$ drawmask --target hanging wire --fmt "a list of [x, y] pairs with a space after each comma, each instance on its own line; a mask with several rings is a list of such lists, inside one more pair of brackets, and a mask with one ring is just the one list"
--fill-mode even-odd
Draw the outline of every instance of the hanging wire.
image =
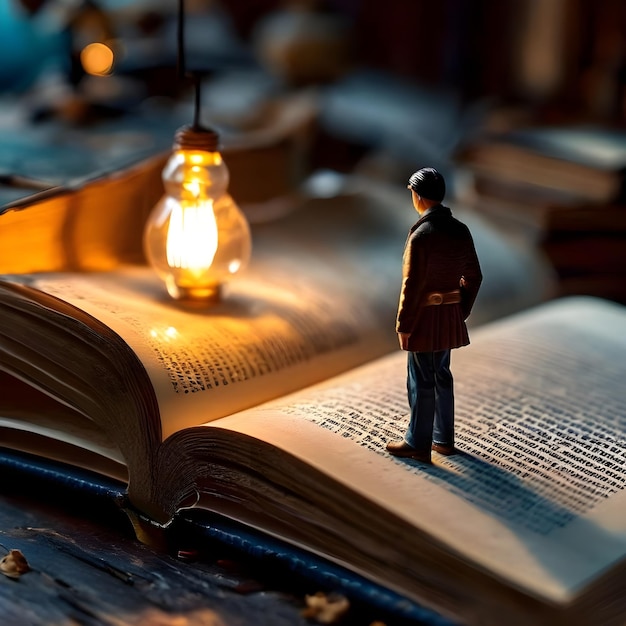
[[177, 72], [179, 80], [183, 80], [188, 77], [191, 78], [194, 86], [194, 105], [193, 128], [200, 128], [201, 94], [200, 76], [197, 72], [187, 73], [185, 49], [185, 0], [179, 0], [178, 5], [177, 42]]
[[186, 72], [185, 53], [185, 40], [184, 36], [185, 24], [184, 25], [185, 17], [185, 4], [184, 0], [179, 0], [178, 5], [177, 39], [177, 72], [179, 80], [184, 80]]

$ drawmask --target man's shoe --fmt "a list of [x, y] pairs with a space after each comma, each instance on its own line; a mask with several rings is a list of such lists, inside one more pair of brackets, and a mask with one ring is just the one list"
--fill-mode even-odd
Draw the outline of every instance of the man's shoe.
[[433, 443], [431, 447], [432, 450], [440, 454], [447, 456], [453, 455], [457, 453], [457, 449], [452, 445], [441, 444], [437, 443]]
[[406, 458], [411, 458], [426, 463], [431, 463], [431, 455], [430, 450], [421, 451], [416, 449], [409, 445], [406, 441], [402, 440], [403, 441], [394, 441], [387, 443], [386, 448], [389, 453], [395, 456]]

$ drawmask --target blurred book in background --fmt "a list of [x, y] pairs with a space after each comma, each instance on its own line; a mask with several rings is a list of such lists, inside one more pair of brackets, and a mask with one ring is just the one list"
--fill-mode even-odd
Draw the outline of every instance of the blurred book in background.
[[171, 142], [171, 136], [155, 133], [151, 128], [130, 122], [117, 121], [113, 124], [87, 130], [37, 126], [4, 130], [0, 153], [0, 265], [3, 272], [57, 271], [61, 269], [104, 269], [114, 267], [122, 258], [128, 262], [141, 261], [141, 250], [135, 241], [148, 213], [162, 194], [161, 173]]
[[626, 135], [624, 131], [593, 127], [534, 127], [478, 137], [462, 146], [456, 155], [456, 161], [471, 181], [461, 193], [465, 200], [515, 237], [535, 246], [546, 255], [558, 275], [560, 294], [594, 294], [626, 303]]
[[[174, 112], [148, 116], [128, 116], [85, 127], [70, 128], [61, 124], [27, 125], [11, 129], [4, 127], [0, 151], [0, 272], [9, 273], [48, 271], [107, 270], [123, 263], [143, 263], [142, 236], [146, 218], [163, 193], [162, 170], [171, 151], [175, 130], [189, 121]], [[232, 126], [225, 130], [222, 153], [230, 171], [230, 193], [253, 222], [266, 221], [291, 210], [298, 201], [299, 187], [309, 172], [307, 164], [308, 140], [318, 114], [315, 99], [304, 94], [268, 102], [262, 114], [253, 126], [241, 129]]]

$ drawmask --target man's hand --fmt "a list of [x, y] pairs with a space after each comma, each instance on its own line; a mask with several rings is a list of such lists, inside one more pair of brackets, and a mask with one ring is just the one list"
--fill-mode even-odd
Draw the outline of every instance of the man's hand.
[[398, 333], [399, 343], [402, 350], [408, 350], [408, 344], [410, 336], [410, 333]]

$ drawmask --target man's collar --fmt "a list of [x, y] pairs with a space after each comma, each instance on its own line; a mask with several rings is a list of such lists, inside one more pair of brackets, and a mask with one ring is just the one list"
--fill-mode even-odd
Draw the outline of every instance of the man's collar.
[[439, 215], [451, 215], [451, 210], [447, 207], [439, 203], [428, 208], [420, 217], [418, 221], [418, 224], [427, 219], [434, 216]]

